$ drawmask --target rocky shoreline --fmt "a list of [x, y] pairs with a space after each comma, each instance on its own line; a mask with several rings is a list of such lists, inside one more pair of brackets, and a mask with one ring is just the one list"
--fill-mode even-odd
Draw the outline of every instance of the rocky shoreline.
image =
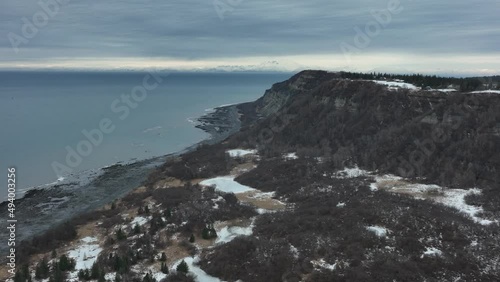
[[[27, 240], [38, 234], [42, 233], [52, 227], [82, 213], [101, 207], [125, 195], [145, 182], [149, 174], [158, 166], [164, 163], [167, 157], [178, 155], [191, 151], [201, 145], [218, 143], [239, 130], [241, 125], [237, 105], [232, 105], [215, 108], [212, 112], [198, 118], [196, 127], [208, 133], [211, 137], [176, 153], [145, 160], [124, 164], [116, 164], [99, 170], [89, 171], [79, 176], [76, 181], [69, 181], [65, 183], [59, 183], [49, 186], [40, 186], [29, 191], [21, 198], [16, 200], [16, 216], [18, 221], [17, 230], [17, 242]], [[0, 206], [0, 218], [7, 218], [7, 202], [2, 202]], [[0, 235], [7, 239], [8, 230], [2, 225]], [[1, 245], [0, 251], [4, 253], [7, 249], [7, 245]], [[89, 182], [84, 179], [91, 179]]]
[[220, 141], [239, 131], [241, 125], [240, 116], [238, 108], [238, 105], [230, 105], [228, 106], [222, 106], [216, 108], [212, 111], [197, 119], [199, 123], [195, 127], [200, 129], [206, 132], [211, 135], [211, 139], [205, 141], [211, 141], [211, 143], [215, 143]]

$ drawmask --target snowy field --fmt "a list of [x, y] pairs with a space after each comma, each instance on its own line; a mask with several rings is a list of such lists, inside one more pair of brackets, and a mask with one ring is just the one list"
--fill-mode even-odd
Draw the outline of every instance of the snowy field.
[[78, 271], [80, 270], [91, 269], [92, 266], [97, 259], [99, 254], [102, 250], [98, 243], [98, 239], [94, 237], [86, 237], [80, 240], [81, 244], [74, 249], [68, 252], [68, 257], [74, 259], [76, 263], [75, 270], [69, 274], [68, 281], [78, 281]]
[[[382, 175], [373, 175], [371, 172], [360, 169], [356, 166], [352, 168], [347, 168], [333, 173], [332, 177], [344, 179], [348, 178], [365, 177], [372, 177], [374, 181], [369, 185], [372, 191], [384, 190], [390, 192], [410, 195], [417, 199], [428, 200], [448, 206], [456, 209], [460, 212], [468, 216], [477, 223], [484, 225], [489, 225], [494, 223], [498, 223], [498, 220], [490, 220], [482, 218], [479, 215], [484, 211], [482, 207], [469, 205], [465, 201], [465, 197], [472, 194], [481, 194], [481, 190], [475, 188], [471, 189], [449, 189], [433, 184], [411, 183], [401, 177], [392, 174]], [[337, 207], [343, 207], [345, 203], [339, 203]]]
[[491, 93], [500, 94], [500, 90], [482, 90], [480, 91], [474, 91], [470, 93]]
[[230, 156], [231, 157], [242, 157], [248, 155], [253, 155], [257, 154], [257, 150], [251, 149], [253, 150], [245, 149], [235, 149], [226, 151]]
[[386, 228], [379, 226], [367, 226], [366, 229], [371, 232], [372, 232], [378, 237], [386, 237], [389, 232]]
[[176, 269], [176, 267], [180, 264], [182, 260], [184, 260], [188, 266], [189, 270], [189, 273], [194, 275], [197, 282], [225, 282], [215, 277], [209, 275], [198, 266], [197, 263], [199, 262], [199, 258], [200, 257], [196, 256], [194, 257], [186, 257], [180, 260], [179, 260], [173, 264], [172, 269]]
[[254, 191], [256, 189], [241, 184], [235, 181], [234, 180], [235, 176], [219, 176], [221, 177], [217, 177], [205, 180], [200, 182], [200, 185], [209, 186], [214, 186], [216, 190], [218, 190], [227, 193], [242, 193], [250, 191]]
[[447, 92], [455, 92], [458, 90], [452, 89], [433, 89], [432, 91]]
[[284, 155], [283, 154], [283, 158], [286, 160], [293, 160], [298, 159], [298, 157], [296, 153], [294, 152], [290, 152], [292, 153], [288, 153]]
[[373, 82], [383, 85], [388, 86], [389, 89], [392, 90], [400, 88], [414, 90], [419, 90], [420, 88], [412, 84], [403, 82], [389, 81], [372, 80]]
[[218, 237], [215, 243], [218, 244], [223, 243], [227, 243], [231, 241], [235, 238], [239, 236], [249, 236], [253, 234], [253, 231], [255, 218], [254, 218], [251, 223], [248, 227], [232, 226], [227, 226], [218, 231], [217, 232]]

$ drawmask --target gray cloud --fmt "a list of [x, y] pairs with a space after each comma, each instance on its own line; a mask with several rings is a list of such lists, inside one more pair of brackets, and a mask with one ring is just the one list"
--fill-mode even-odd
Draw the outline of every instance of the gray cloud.
[[[367, 23], [373, 20], [371, 11], [385, 9], [389, 1], [354, 0], [342, 2], [319, 0], [314, 1], [284, 0], [267, 1], [259, 0], [243, 0], [224, 14], [224, 21], [219, 18], [212, 0], [68, 0], [68, 5], [61, 5], [59, 12], [26, 43], [21, 44], [17, 54], [13, 50], [7, 34], [12, 33], [22, 36], [22, 17], [30, 18], [41, 9], [37, 2], [29, 0], [2, 0], [0, 4], [0, 62], [38, 62], [49, 61], [54, 58], [140, 58], [163, 57], [191, 60], [261, 56], [305, 55], [310, 54], [342, 54], [339, 47], [342, 42], [352, 43], [355, 35], [355, 26], [363, 29]], [[392, 21], [360, 52], [367, 54], [385, 52], [417, 54], [446, 54], [450, 53], [474, 55], [490, 54], [499, 55], [500, 37], [500, 4], [498, 0], [467, 1], [463, 0], [420, 1], [400, 0], [402, 12], [392, 16]], [[215, 0], [228, 4], [229, 0]]]

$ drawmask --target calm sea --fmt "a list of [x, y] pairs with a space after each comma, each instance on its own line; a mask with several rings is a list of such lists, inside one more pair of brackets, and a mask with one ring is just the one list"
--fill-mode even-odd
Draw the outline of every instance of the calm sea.
[[[260, 97], [273, 83], [287, 79], [291, 74], [277, 73], [161, 73], [159, 79], [145, 73], [131, 72], [0, 72], [0, 167], [2, 171], [1, 182], [6, 183], [7, 167], [14, 166], [17, 170], [18, 190], [54, 182], [68, 173], [68, 168], [73, 173], [99, 168], [120, 162], [128, 162], [163, 155], [181, 150], [209, 136], [193, 126], [192, 120], [204, 114], [207, 110], [221, 105], [251, 101]], [[3, 200], [6, 196], [6, 189], [2, 189], [0, 195]], [[133, 91], [138, 99], [131, 97]], [[96, 133], [97, 128], [103, 135]], [[122, 95], [129, 96], [129, 101]]]

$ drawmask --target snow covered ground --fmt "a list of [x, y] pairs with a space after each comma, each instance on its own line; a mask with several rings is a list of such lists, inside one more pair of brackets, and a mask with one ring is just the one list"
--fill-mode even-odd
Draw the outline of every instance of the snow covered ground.
[[389, 233], [387, 229], [381, 226], [367, 226], [366, 229], [371, 232], [373, 232], [376, 236], [381, 237], [386, 237], [388, 233]]
[[337, 264], [329, 264], [323, 259], [319, 259], [321, 260], [312, 260], [311, 262], [314, 266], [330, 270], [335, 270], [337, 266]]
[[137, 223], [140, 227], [141, 226], [147, 223], [151, 218], [152, 217], [145, 218], [147, 217], [140, 216], [135, 217], [134, 219], [131, 223], [132, 226], [135, 226]]
[[394, 175], [384, 175], [382, 176], [375, 176], [375, 182], [370, 184], [370, 187], [373, 192], [382, 189], [390, 192], [408, 194], [419, 199], [428, 199], [446, 206], [452, 207], [469, 216], [476, 222], [483, 225], [487, 225], [499, 222], [481, 218], [477, 215], [484, 211], [482, 207], [469, 205], [465, 201], [465, 196], [472, 194], [480, 194], [481, 190], [475, 188], [466, 190], [462, 189], [445, 189], [437, 185], [431, 184], [409, 183], [402, 178]]
[[419, 90], [420, 88], [414, 85], [409, 83], [392, 81], [387, 81], [373, 80], [375, 83], [388, 86], [389, 89], [392, 90], [400, 88], [408, 89], [413, 90]]
[[234, 180], [235, 176], [219, 176], [221, 177], [217, 177], [205, 180], [200, 182], [200, 185], [209, 186], [213, 186], [218, 190], [227, 193], [235, 193], [235, 194], [249, 191], [253, 191], [256, 189], [241, 184], [235, 181]]
[[239, 236], [249, 236], [253, 234], [253, 231], [255, 218], [254, 218], [249, 226], [245, 227], [235, 226], [227, 226], [218, 231], [217, 232], [218, 237], [215, 243], [218, 244], [223, 243], [227, 243], [231, 241], [235, 238]]
[[461, 212], [467, 214], [476, 222], [483, 225], [489, 225], [498, 221], [493, 221], [481, 218], [476, 215], [484, 211], [482, 207], [477, 206], [473, 206], [466, 204], [465, 199], [466, 195], [477, 194], [481, 194], [481, 190], [477, 189], [471, 189], [467, 190], [459, 189], [449, 189], [444, 191], [444, 196], [436, 197], [436, 201], [444, 205], [458, 209]]
[[470, 93], [493, 93], [500, 94], [500, 90], [481, 90], [479, 91], [474, 91]]
[[375, 176], [375, 182], [370, 184], [370, 188], [372, 191], [376, 191], [380, 189], [381, 188], [387, 188], [388, 185], [393, 187], [389, 187], [389, 188], [393, 188], [394, 187], [393, 185], [402, 180], [402, 178], [394, 175], [384, 175], [380, 176]]
[[215, 277], [209, 275], [198, 266], [197, 263], [199, 262], [199, 258], [200, 257], [197, 256], [193, 257], [186, 257], [180, 260], [179, 260], [173, 264], [172, 269], [176, 269], [179, 264], [180, 264], [182, 260], [184, 260], [188, 266], [189, 270], [189, 273], [194, 275], [197, 282], [223, 282], [223, 281]]
[[298, 157], [296, 153], [294, 152], [290, 152], [292, 153], [288, 153], [284, 155], [283, 154], [283, 158], [286, 160], [293, 160], [298, 159]]
[[98, 244], [98, 239], [94, 237], [85, 237], [80, 240], [81, 244], [74, 249], [68, 252], [68, 257], [74, 259], [76, 263], [75, 270], [68, 275], [68, 281], [78, 281], [78, 271], [81, 270], [90, 269], [94, 263], [97, 259], [99, 254], [102, 250]]
[[432, 91], [447, 92], [455, 92], [458, 90], [452, 89], [433, 89]]
[[95, 261], [96, 261], [99, 254], [102, 250], [97, 242], [97, 238], [93, 237], [86, 237], [80, 240], [83, 243], [76, 248], [68, 252], [68, 257], [75, 259], [76, 263], [75, 270], [86, 269], [90, 269]]
[[344, 170], [338, 171], [334, 174], [334, 177], [344, 179], [349, 178], [353, 178], [370, 175], [370, 172], [360, 169], [356, 166], [352, 168], [345, 168]]
[[436, 248], [432, 247], [426, 247], [426, 251], [422, 254], [421, 258], [423, 258], [425, 256], [440, 256], [442, 255], [442, 251]]
[[[469, 216], [476, 222], [483, 225], [488, 225], [499, 222], [496, 220], [494, 221], [481, 218], [477, 215], [484, 211], [482, 207], [469, 205], [465, 201], [465, 196], [472, 194], [480, 194], [482, 190], [476, 189], [470, 189], [466, 190], [462, 189], [446, 189], [438, 185], [432, 184], [411, 183], [401, 177], [394, 175], [389, 174], [385, 175], [377, 175], [373, 176], [374, 181], [370, 185], [370, 189], [373, 191], [383, 190], [396, 193], [408, 194], [418, 199], [427, 199], [447, 206], [452, 207]], [[353, 178], [363, 176], [371, 176], [372, 173], [355, 167], [353, 168], [346, 168], [333, 174], [333, 177], [340, 178]]]
[[257, 150], [251, 149], [253, 150], [245, 149], [235, 149], [226, 151], [230, 156], [231, 157], [244, 157], [242, 156], [257, 154]]

